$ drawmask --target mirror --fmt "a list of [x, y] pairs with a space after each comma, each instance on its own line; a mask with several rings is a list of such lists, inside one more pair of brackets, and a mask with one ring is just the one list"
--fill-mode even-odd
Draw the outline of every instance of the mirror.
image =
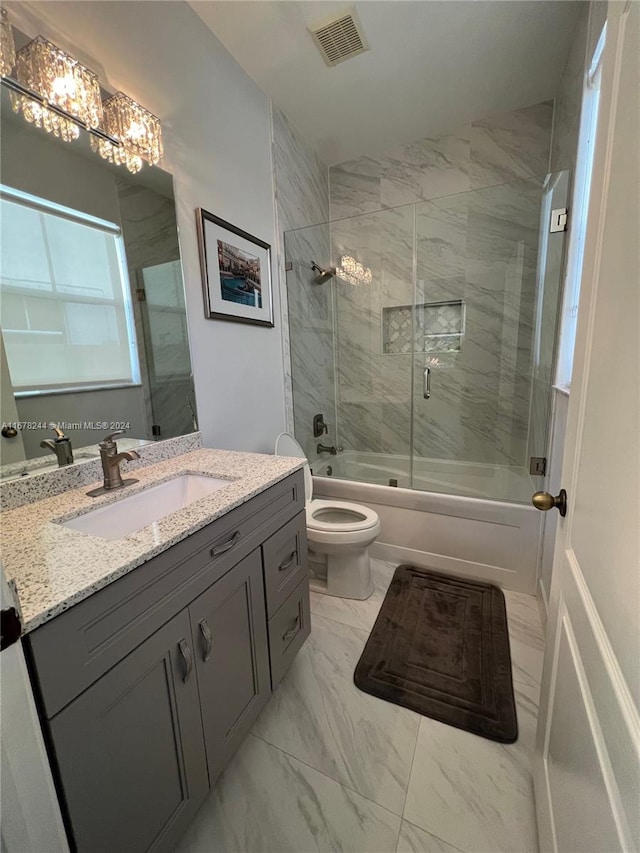
[[[80, 130], [80, 138], [68, 144], [29, 124], [12, 110], [9, 92], [2, 87], [2, 118], [0, 234], [3, 261], [1, 275], [2, 436], [0, 443], [2, 474], [13, 474], [26, 459], [55, 467], [58, 460], [41, 442], [55, 437], [49, 423], [57, 424], [71, 440], [75, 461], [98, 455], [97, 442], [115, 429], [127, 429], [122, 448], [193, 432], [197, 426], [172, 176], [158, 167], [146, 166], [135, 175], [104, 160], [91, 150], [88, 132]], [[25, 471], [39, 463], [25, 463]]]

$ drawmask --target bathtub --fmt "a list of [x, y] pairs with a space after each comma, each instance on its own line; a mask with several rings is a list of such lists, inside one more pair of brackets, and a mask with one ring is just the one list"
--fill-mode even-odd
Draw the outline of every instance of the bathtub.
[[[410, 461], [408, 457], [346, 451], [332, 457], [324, 457], [312, 461], [315, 496], [355, 501], [373, 507], [379, 514], [382, 527], [381, 534], [370, 550], [372, 556], [398, 563], [410, 563], [457, 575], [495, 583], [508, 589], [535, 594], [538, 569], [542, 515], [529, 502], [535, 487], [526, 469], [520, 468], [428, 459], [414, 459], [413, 476], [414, 488], [407, 488], [410, 481]], [[388, 485], [390, 480], [397, 481], [398, 487]]]

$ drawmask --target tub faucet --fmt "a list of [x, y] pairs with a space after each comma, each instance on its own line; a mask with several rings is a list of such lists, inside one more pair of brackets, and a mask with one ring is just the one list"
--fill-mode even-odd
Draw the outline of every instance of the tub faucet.
[[334, 456], [339, 452], [343, 452], [343, 447], [330, 446], [326, 446], [318, 442], [317, 449], [317, 454], [324, 453], [328, 453]]
[[56, 432], [56, 439], [44, 439], [40, 444], [41, 448], [49, 450], [56, 456], [59, 468], [72, 464], [74, 460], [72, 450], [71, 441], [58, 426], [52, 423], [50, 427]]
[[128, 480], [126, 483], [122, 479], [119, 464], [124, 460], [132, 461], [140, 458], [138, 453], [133, 450], [118, 453], [116, 443], [113, 437], [123, 434], [126, 430], [118, 430], [104, 438], [99, 444], [100, 456], [102, 464], [104, 477], [103, 487], [106, 491], [121, 488], [127, 484], [135, 481]]

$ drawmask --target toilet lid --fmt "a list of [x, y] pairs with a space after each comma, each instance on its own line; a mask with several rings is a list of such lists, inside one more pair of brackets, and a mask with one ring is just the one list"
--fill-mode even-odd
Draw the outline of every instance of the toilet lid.
[[306, 455], [300, 445], [294, 437], [286, 431], [277, 436], [275, 447], [275, 455], [292, 457], [304, 459], [305, 503], [309, 503], [313, 496], [313, 483], [311, 471]]

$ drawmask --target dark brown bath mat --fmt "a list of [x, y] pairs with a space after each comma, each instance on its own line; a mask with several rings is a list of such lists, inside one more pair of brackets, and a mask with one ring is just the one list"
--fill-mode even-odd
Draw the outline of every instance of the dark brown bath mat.
[[355, 685], [363, 691], [440, 721], [495, 741], [512, 744], [517, 738], [518, 730], [511, 671], [510, 651], [504, 595], [498, 587], [485, 583], [456, 578], [403, 564], [396, 571], [354, 675]]

